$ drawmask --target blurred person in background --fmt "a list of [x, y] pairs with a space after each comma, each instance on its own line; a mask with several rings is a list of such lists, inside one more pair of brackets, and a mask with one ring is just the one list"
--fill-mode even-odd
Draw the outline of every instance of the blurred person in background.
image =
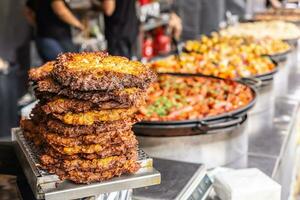
[[73, 27], [84, 31], [84, 26], [73, 14], [64, 0], [27, 0], [25, 8], [25, 16], [27, 20], [35, 29], [35, 40], [37, 49], [40, 56], [44, 62], [52, 60], [56, 58], [59, 53], [66, 52], [77, 52], [78, 50], [77, 46], [72, 42], [71, 27]]
[[[136, 48], [139, 32], [139, 28], [140, 24], [137, 15], [136, 4], [136, 0], [101, 0], [101, 7], [104, 14], [105, 28], [105, 35], [107, 42], [107, 48], [109, 53], [113, 55], [117, 55], [124, 56], [130, 58], [136, 55]], [[170, 17], [169, 26], [173, 35], [179, 39], [181, 32], [181, 21], [179, 17], [173, 12]]]
[[241, 19], [243, 19], [245, 17], [246, 13], [246, 7], [247, 2], [244, 0], [225, 0], [225, 12], [230, 10], [231, 14], [236, 15]]
[[270, 7], [275, 9], [280, 8], [283, 6], [283, 0], [251, 0], [247, 2], [246, 0], [225, 0], [225, 11], [230, 11], [233, 15], [237, 15], [239, 18], [243, 18], [246, 17], [247, 11], [247, 3], [253, 4], [252, 7], [254, 10], [254, 12], [261, 11], [265, 10], [266, 8], [270, 8]]
[[19, 122], [18, 117], [18, 108], [17, 104], [18, 100], [27, 90], [27, 71], [30, 65], [30, 29], [22, 13], [25, 1], [21, 0], [1, 0], [0, 5], [0, 76], [0, 141], [4, 136], [8, 140], [11, 138], [10, 129], [17, 126]]
[[276, 9], [277, 8], [281, 8], [282, 6], [282, 2], [284, 1], [280, 0], [268, 0], [267, 2], [267, 6], [270, 6]]
[[250, 14], [253, 14], [257, 12], [263, 12], [269, 7], [271, 7], [277, 9], [282, 7], [282, 2], [283, 4], [284, 0], [250, 0], [248, 3], [248, 8], [249, 6], [251, 11]]
[[178, 0], [179, 15], [181, 16], [183, 23], [183, 33], [182, 38], [184, 41], [187, 40], [195, 39], [199, 38], [202, 34], [209, 34], [214, 31], [218, 31], [220, 23], [224, 20], [225, 14], [225, 0]]

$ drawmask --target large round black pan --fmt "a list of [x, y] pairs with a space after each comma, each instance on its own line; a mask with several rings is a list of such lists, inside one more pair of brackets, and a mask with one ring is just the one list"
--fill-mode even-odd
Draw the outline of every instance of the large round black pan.
[[[237, 125], [242, 122], [246, 114], [255, 104], [257, 96], [257, 92], [255, 88], [249, 85], [241, 80], [239, 80], [238, 83], [245, 85], [251, 89], [253, 97], [252, 101], [247, 105], [236, 110], [229, 112], [213, 116], [205, 117], [205, 118], [189, 120], [171, 121], [143, 121], [138, 123], [134, 125], [134, 130], [137, 135], [165, 136], [184, 135], [191, 135], [211, 131], [215, 129], [226, 128]], [[195, 75], [194, 76], [198, 76], [223, 80], [225, 80], [217, 77], [202, 75]], [[186, 76], [191, 77], [193, 75], [181, 74], [172, 75], [175, 76]], [[234, 81], [233, 79], [229, 81]]]

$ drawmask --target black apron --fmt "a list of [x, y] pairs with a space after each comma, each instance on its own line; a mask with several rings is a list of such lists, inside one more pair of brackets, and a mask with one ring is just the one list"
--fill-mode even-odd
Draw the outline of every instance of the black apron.
[[202, 4], [201, 9], [201, 14], [200, 19], [201, 17], [201, 22], [200, 33], [203, 34], [209, 34], [214, 31], [218, 31], [219, 30], [219, 26], [222, 21], [224, 21], [225, 17], [225, 0], [200, 0]]
[[114, 13], [110, 16], [105, 16], [105, 36], [107, 40], [108, 44], [108, 52], [113, 55], [117, 55], [129, 57], [129, 58], [133, 56], [133, 50], [137, 41], [138, 34], [139, 30], [139, 22], [137, 17], [136, 6], [136, 0], [116, 0], [116, 7]]
[[230, 11], [233, 15], [237, 15], [241, 18], [243, 18], [245, 16], [246, 12], [246, 0], [226, 0], [226, 11]]
[[178, 13], [181, 18], [182, 22], [182, 29], [183, 27], [181, 39], [183, 40], [183, 41], [196, 38], [199, 37], [200, 33], [201, 21], [201, 0], [179, 0], [177, 1], [178, 5]]
[[182, 40], [192, 39], [196, 39], [202, 34], [208, 34], [214, 31], [219, 30], [219, 26], [220, 22], [224, 20], [225, 14], [225, 0], [178, 0], [179, 14], [182, 20], [183, 28], [182, 36]]
[[[36, 14], [37, 28], [37, 34], [36, 32], [37, 37], [44, 37], [53, 38], [59, 40], [61, 40], [67, 38], [71, 38], [71, 26], [60, 19], [54, 12], [51, 6], [53, 0], [28, 0], [27, 2], [27, 6], [31, 8], [35, 13]], [[63, 1], [67, 7], [69, 6]]]

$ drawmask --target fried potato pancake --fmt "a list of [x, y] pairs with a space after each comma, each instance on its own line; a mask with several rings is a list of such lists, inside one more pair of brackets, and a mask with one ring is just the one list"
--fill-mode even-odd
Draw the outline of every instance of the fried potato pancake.
[[69, 155], [63, 154], [58, 151], [49, 145], [45, 145], [43, 149], [44, 149], [45, 154], [46, 154], [53, 157], [57, 159], [65, 160], [84, 159], [88, 160], [99, 159], [107, 157], [124, 155], [125, 154], [126, 155], [128, 159], [137, 159], [138, 154], [137, 153], [137, 146], [132, 147], [125, 149], [120, 148], [106, 149], [104, 151], [95, 153], [93, 154], [86, 154], [82, 153], [71, 155]]
[[121, 103], [133, 104], [139, 99], [143, 98], [145, 95], [145, 90], [136, 87], [130, 88], [121, 89], [106, 91], [87, 91], [71, 90], [70, 88], [61, 86], [52, 79], [48, 78], [43, 80], [39, 81], [35, 84], [35, 94], [37, 98], [42, 99], [48, 100], [56, 96], [71, 98], [88, 101], [94, 103], [100, 103], [108, 101], [115, 101]]
[[133, 139], [135, 140], [131, 140], [128, 144], [120, 143], [122, 144], [102, 144], [104, 145], [98, 144], [85, 145], [71, 146], [67, 146], [67, 147], [55, 145], [51, 143], [48, 143], [51, 147], [57, 151], [62, 154], [68, 155], [83, 154], [96, 154], [101, 155], [107, 152], [104, 151], [121, 152], [126, 152], [126, 149], [135, 147], [137, 144], [138, 143], [136, 139]]
[[102, 158], [88, 160], [86, 159], [78, 158], [70, 160], [71, 159], [59, 159], [50, 155], [46, 153], [47, 154], [43, 154], [40, 158], [41, 164], [44, 166], [55, 166], [66, 171], [69, 171], [79, 169], [82, 171], [99, 172], [110, 169], [115, 167], [119, 167], [125, 164], [128, 160], [131, 160], [136, 161], [138, 156], [134, 157], [130, 155], [128, 156], [125, 154], [117, 156], [113, 156]]
[[137, 101], [133, 102], [120, 103], [112, 100], [103, 102], [96, 104], [89, 101], [85, 101], [81, 100], [64, 98], [55, 98], [47, 102], [41, 107], [43, 111], [47, 114], [55, 113], [58, 114], [63, 114], [71, 112], [74, 113], [87, 112], [93, 110], [99, 111], [100, 110], [119, 109], [123, 108], [138, 107], [144, 103], [145, 102], [144, 98], [137, 99], [135, 100]]
[[54, 117], [60, 120], [66, 124], [77, 125], [86, 125], [88, 126], [98, 122], [113, 121], [129, 118], [137, 111], [137, 108], [133, 107], [134, 108], [124, 109], [115, 109], [109, 110], [91, 111], [80, 113], [70, 113], [59, 115], [61, 114], [52, 114]]
[[95, 134], [109, 134], [109, 132], [120, 131], [126, 131], [132, 128], [133, 124], [134, 124], [141, 119], [133, 117], [120, 120], [109, 121], [97, 122], [89, 126], [85, 125], [71, 125], [63, 123], [61, 120], [55, 118], [50, 115], [46, 115], [37, 105], [32, 111], [31, 116], [31, 120], [35, 125], [33, 126], [42, 126], [47, 127], [47, 130], [52, 133], [56, 133], [63, 136], [70, 137], [77, 137], [82, 135]]
[[38, 81], [48, 78], [50, 76], [52, 69], [53, 71], [54, 65], [54, 61], [50, 61], [52, 62], [47, 62], [43, 65], [42, 66], [37, 68], [33, 68], [29, 70], [29, 80], [34, 81]]
[[33, 140], [36, 136], [43, 139], [47, 144], [60, 153], [68, 155], [73, 155], [81, 153], [86, 154], [92, 154], [94, 153], [100, 155], [102, 150], [103, 151], [110, 149], [113, 151], [125, 152], [127, 148], [132, 148], [136, 147], [138, 143], [134, 134], [130, 129], [125, 132], [116, 131], [108, 134], [105, 133], [100, 135], [94, 134], [79, 136], [81, 137], [72, 138], [61, 136], [57, 134], [49, 133], [45, 126], [36, 125], [30, 120], [21, 120], [21, 126], [24, 131], [30, 133], [28, 137]]
[[90, 183], [102, 181], [110, 179], [114, 177], [117, 177], [122, 175], [123, 174], [131, 174], [137, 172], [140, 168], [140, 164], [135, 161], [131, 160], [128, 160], [121, 166], [110, 169], [105, 171], [99, 172], [88, 172], [77, 170], [65, 171], [54, 166], [55, 167], [49, 166], [45, 166], [45, 170], [46, 168], [50, 173], [54, 173], [58, 175], [61, 180], [63, 180], [67, 179], [79, 184], [82, 183]]
[[70, 53], [60, 54], [55, 62], [55, 66], [52, 72], [55, 79], [64, 86], [68, 86], [73, 90], [89, 91], [102, 90], [114, 90], [122, 88], [129, 88], [134, 87], [143, 88], [148, 88], [149, 84], [153, 82], [156, 78], [156, 74], [147, 66], [137, 61], [131, 61], [125, 57], [115, 56], [111, 56], [102, 52], [86, 52], [84, 53]]
[[104, 134], [99, 135], [97, 134], [92, 134], [80, 136], [75, 138], [65, 137], [54, 133], [50, 133], [46, 131], [41, 133], [47, 143], [60, 146], [69, 147], [83, 145], [100, 144], [98, 145], [115, 144], [119, 144], [123, 143], [127, 145], [134, 143], [131, 141], [135, 141], [135, 136], [133, 132], [130, 130], [125, 131], [127, 132], [122, 132], [116, 131]]
[[114, 121], [105, 122], [101, 123], [96, 123], [90, 126], [79, 126], [67, 125], [58, 120], [52, 119], [48, 119], [50, 120], [47, 120], [46, 124], [48, 131], [59, 134], [60, 135], [68, 137], [78, 137], [83, 135], [94, 134], [111, 134], [111, 132], [114, 132], [118, 130], [121, 132], [129, 130], [132, 126], [137, 120], [135, 119], [129, 119]]

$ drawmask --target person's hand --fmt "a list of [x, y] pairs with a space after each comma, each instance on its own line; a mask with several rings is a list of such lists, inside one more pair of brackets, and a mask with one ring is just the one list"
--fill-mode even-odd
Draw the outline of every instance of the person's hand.
[[81, 23], [79, 23], [74, 27], [82, 31], [86, 30], [85, 29], [85, 26]]
[[282, 7], [282, 5], [280, 1], [276, 0], [271, 0], [271, 4], [273, 8], [277, 9]]
[[169, 27], [171, 30], [172, 35], [173, 35], [178, 41], [182, 32], [182, 24], [181, 20], [178, 15], [174, 14], [176, 13], [171, 13], [169, 23]]
[[81, 23], [80, 23], [76, 26], [76, 30], [77, 28], [80, 32], [80, 35], [85, 38], [88, 38], [90, 34], [89, 35], [89, 31], [88, 27]]

